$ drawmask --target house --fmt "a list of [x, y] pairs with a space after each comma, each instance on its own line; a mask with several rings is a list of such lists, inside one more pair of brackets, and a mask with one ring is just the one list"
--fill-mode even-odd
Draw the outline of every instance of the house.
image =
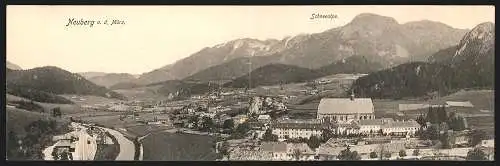
[[494, 139], [489, 139], [491, 140], [482, 140], [478, 146], [483, 147], [487, 147], [492, 148], [496, 147], [494, 146], [495, 144]]
[[126, 105], [122, 104], [117, 104], [119, 105], [114, 105], [109, 108], [108, 109], [112, 111], [129, 111], [130, 109], [130, 107]]
[[337, 144], [325, 143], [326, 144], [322, 144], [319, 146], [317, 154], [318, 154], [319, 160], [337, 160], [337, 158], [341, 151], [346, 149], [346, 147], [342, 146], [337, 146]]
[[268, 115], [259, 115], [258, 117], [258, 121], [267, 123], [271, 121], [271, 117]]
[[349, 147], [351, 151], [355, 151], [359, 154], [362, 159], [365, 159], [370, 158], [370, 153], [372, 152], [376, 152], [378, 155], [380, 152], [380, 147], [383, 145], [379, 144], [370, 144], [366, 145], [359, 145], [351, 146]]
[[415, 110], [426, 109], [431, 106], [428, 104], [399, 104], [399, 111], [404, 111]]
[[375, 119], [374, 112], [374, 108], [372, 100], [369, 98], [354, 98], [354, 94], [349, 98], [322, 98], [318, 107], [317, 119], [333, 121], [340, 123], [348, 123], [353, 120]]
[[73, 143], [69, 140], [67, 140], [63, 139], [65, 140], [60, 140], [54, 144], [54, 150], [58, 152], [66, 151], [67, 152], [75, 152], [75, 143]]
[[288, 160], [289, 158], [287, 152], [288, 152], [287, 145], [286, 143], [282, 142], [263, 142], [260, 147], [260, 149], [262, 153], [266, 153], [272, 156], [272, 160], [279, 161], [284, 160]]
[[359, 120], [358, 124], [359, 128], [359, 132], [365, 134], [378, 133], [382, 126], [385, 122], [384, 119], [368, 119], [364, 120]]
[[274, 159], [273, 158], [272, 153], [262, 153], [261, 151], [257, 150], [240, 148], [236, 147], [237, 148], [233, 148], [229, 156], [229, 160], [241, 160], [245, 161], [250, 160], [269, 161]]
[[348, 123], [350, 124], [344, 123], [342, 123], [337, 125], [337, 129], [335, 131], [336, 134], [339, 135], [343, 135], [358, 134], [360, 132], [360, 128], [357, 124], [353, 123]]
[[246, 115], [238, 115], [232, 118], [233, 119], [235, 124], [241, 124], [247, 121], [248, 120], [248, 116]]
[[287, 144], [287, 153], [290, 161], [291, 160], [297, 160], [297, 158], [301, 161], [308, 161], [315, 160], [316, 153], [305, 143], [291, 143]]
[[469, 101], [446, 101], [446, 105], [444, 106], [448, 107], [449, 110], [462, 113], [472, 113], [480, 110], [477, 109], [473, 107], [475, 106]]
[[472, 103], [469, 101], [462, 102], [456, 101], [446, 101], [446, 105], [448, 105], [450, 107], [466, 107], [470, 108], [474, 107]]
[[297, 138], [309, 138], [312, 136], [316, 136], [320, 137], [323, 129], [329, 129], [334, 127], [328, 126], [332, 124], [326, 124], [321, 123], [321, 121], [316, 119], [306, 120], [298, 120], [288, 119], [286, 120], [282, 120], [271, 124], [272, 132], [274, 134], [278, 136], [278, 139], [282, 140], [290, 138], [294, 139]]

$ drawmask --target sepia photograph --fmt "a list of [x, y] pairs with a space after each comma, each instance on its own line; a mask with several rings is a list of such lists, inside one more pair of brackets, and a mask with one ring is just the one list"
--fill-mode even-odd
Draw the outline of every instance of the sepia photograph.
[[6, 159], [10, 161], [80, 160], [91, 161], [369, 161], [375, 160], [398, 161], [495, 161], [494, 79], [495, 75], [495, 6], [404, 5], [216, 6], [146, 6], [8, 5], [6, 10], [6, 84], [5, 93]]

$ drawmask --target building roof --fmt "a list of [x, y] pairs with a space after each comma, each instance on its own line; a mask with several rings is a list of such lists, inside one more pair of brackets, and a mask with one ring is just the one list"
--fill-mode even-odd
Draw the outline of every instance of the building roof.
[[318, 107], [318, 113], [327, 114], [340, 114], [344, 113], [348, 114], [357, 113], [373, 113], [374, 111], [374, 107], [371, 99], [369, 98], [354, 98], [354, 101], [349, 98], [323, 98], [323, 100], [322, 98]]
[[310, 148], [306, 143], [289, 143], [288, 145], [287, 143], [288, 153], [289, 153], [293, 154], [296, 149], [298, 149], [301, 153], [302, 154], [315, 154], [315, 152], [311, 149]]
[[250, 150], [239, 148], [234, 148], [232, 152], [231, 150], [230, 160], [270, 160], [272, 159], [272, 155], [269, 153], [263, 153], [259, 151], [254, 150]]
[[271, 118], [269, 115], [259, 115], [258, 119], [261, 120], [267, 120]]
[[350, 150], [352, 151], [356, 151], [359, 154], [368, 154], [372, 152], [377, 152], [377, 154], [380, 150], [381, 145], [379, 144], [371, 144], [367, 145], [362, 145], [350, 146]]
[[389, 123], [384, 124], [383, 127], [383, 128], [387, 128], [402, 127], [418, 127], [416, 128], [420, 127], [420, 123], [419, 125], [416, 121], [412, 120], [408, 120], [410, 121], [393, 121]]
[[71, 147], [72, 145], [71, 141], [67, 140], [60, 140], [53, 146], [58, 147]]
[[287, 144], [283, 142], [263, 142], [261, 145], [261, 150], [265, 152], [285, 153], [287, 152]]
[[359, 120], [358, 124], [361, 125], [371, 125], [369, 126], [378, 125], [383, 125], [384, 123], [383, 119], [368, 119], [364, 120]]
[[446, 104], [450, 106], [457, 107], [470, 107], [468, 108], [474, 107], [472, 103], [469, 101], [464, 102], [452, 101], [446, 101]]
[[[330, 127], [329, 125], [329, 124], [324, 123], [324, 124], [320, 122], [320, 121], [316, 119], [310, 120], [300, 120], [286, 119], [288, 120], [283, 120], [272, 124], [272, 127], [275, 128], [295, 129], [321, 129]], [[330, 125], [334, 125], [335, 124], [330, 124]]]
[[399, 111], [417, 110], [422, 109], [428, 108], [431, 105], [427, 104], [399, 104]]
[[320, 147], [318, 149], [318, 154], [323, 155], [330, 155], [335, 156], [339, 155], [341, 151], [346, 149], [346, 147], [337, 147], [327, 146], [323, 144], [324, 145], [320, 145]]

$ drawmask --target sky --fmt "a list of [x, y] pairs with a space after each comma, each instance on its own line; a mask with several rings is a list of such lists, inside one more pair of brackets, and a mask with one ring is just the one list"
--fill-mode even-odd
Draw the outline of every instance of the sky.
[[[400, 24], [412, 21], [428, 20], [442, 22], [455, 28], [470, 29], [483, 22], [494, 22], [495, 12], [494, 6], [315, 6], [49, 6], [18, 6], [8, 5], [6, 19], [7, 50], [6, 59], [11, 62], [20, 66], [24, 69], [45, 66], [56, 66], [72, 72], [80, 72], [97, 71], [101, 72], [141, 74], [164, 66], [186, 57], [206, 47], [210, 47], [233, 40], [241, 38], [270, 39], [282, 39], [286, 37], [306, 33], [317, 33], [347, 24], [357, 15], [361, 13], [371, 13], [395, 18]], [[70, 19], [102, 21], [100, 25], [95, 22], [93, 26], [85, 25], [67, 25]], [[328, 19], [309, 19], [314, 14], [321, 14], [325, 15], [334, 14], [338, 18]], [[105, 25], [103, 20], [117, 20], [125, 24]]]

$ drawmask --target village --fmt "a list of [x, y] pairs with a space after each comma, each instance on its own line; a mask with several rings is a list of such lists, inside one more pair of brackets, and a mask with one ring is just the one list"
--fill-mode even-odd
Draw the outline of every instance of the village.
[[149, 126], [164, 126], [167, 132], [215, 136], [214, 148], [218, 155], [218, 160], [464, 160], [473, 153], [482, 155], [491, 161], [494, 157], [494, 140], [485, 136], [469, 127], [462, 111], [474, 107], [470, 102], [458, 101], [448, 101], [443, 104], [399, 104], [398, 111], [421, 110], [419, 114], [407, 114], [414, 115], [403, 118], [376, 116], [373, 99], [369, 98], [357, 98], [354, 91], [346, 98], [324, 97], [320, 99], [317, 109], [313, 111], [316, 117], [309, 117], [294, 113], [294, 108], [288, 108], [290, 102], [294, 100], [299, 96], [310, 96], [336, 90], [322, 86], [335, 84], [337, 89], [347, 87], [356, 79], [362, 75], [341, 80], [329, 79], [318, 79], [316, 88], [301, 89], [294, 92], [276, 95], [269, 92], [269, 88], [259, 93], [259, 89], [246, 90], [241, 89], [209, 92], [203, 95], [194, 95], [185, 100], [169, 101], [133, 101], [105, 104], [87, 105], [81, 106], [87, 110], [105, 110], [109, 112], [122, 112], [120, 120], [130, 119]]

